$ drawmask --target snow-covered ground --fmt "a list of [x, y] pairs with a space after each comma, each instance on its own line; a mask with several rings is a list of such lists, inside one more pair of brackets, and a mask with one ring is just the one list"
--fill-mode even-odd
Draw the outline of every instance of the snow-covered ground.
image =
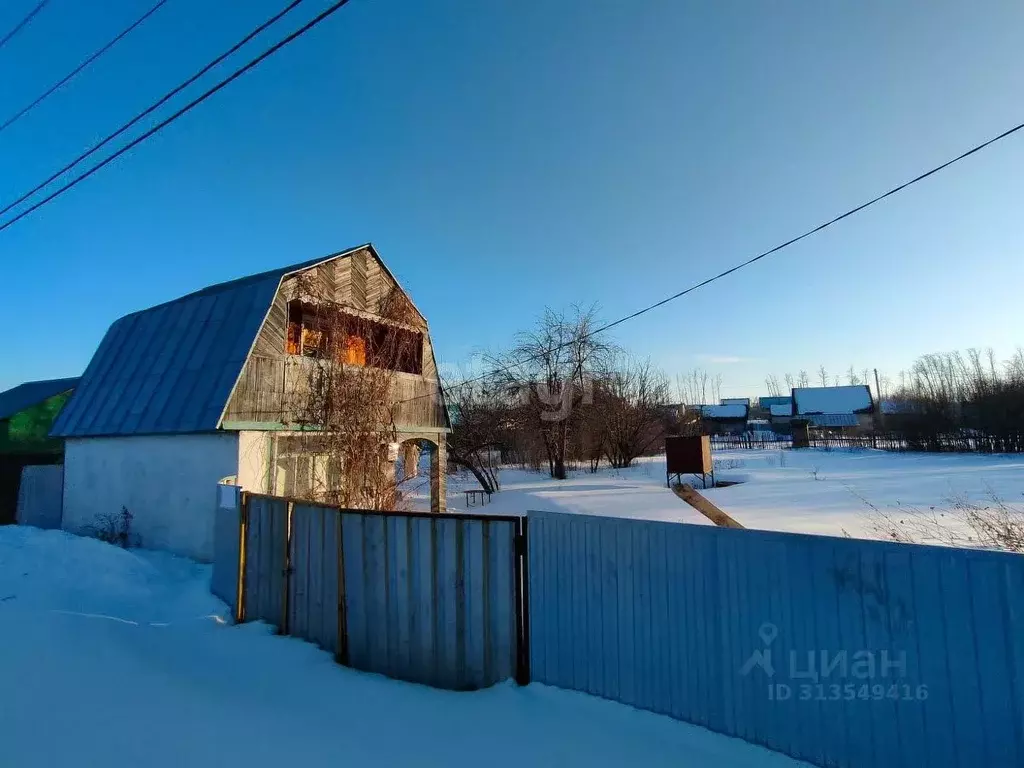
[[734, 766], [742, 768], [789, 767], [803, 764], [751, 745], [663, 717], [583, 695], [535, 685], [520, 689], [510, 683], [475, 693], [445, 692], [344, 669], [309, 643], [273, 635], [264, 624], [231, 626], [224, 621], [225, 606], [208, 593], [209, 568], [161, 553], [123, 550], [60, 532], [0, 526], [0, 655], [0, 765], [129, 767], [198, 766], [514, 766]]
[[[448, 509], [453, 512], [464, 511], [489, 514], [524, 514], [530, 510], [557, 511], [711, 525], [710, 521], [676, 496], [666, 485], [664, 458], [656, 459], [642, 459], [630, 468], [619, 470], [603, 467], [596, 473], [576, 471], [565, 481], [553, 481], [548, 474], [513, 468], [500, 469], [501, 489], [486, 506], [466, 507], [465, 489], [480, 487], [472, 475], [465, 473], [448, 477]], [[429, 482], [425, 476], [408, 481], [408, 491], [416, 509], [429, 509]]]
[[872, 538], [876, 536], [871, 530], [872, 506], [899, 518], [901, 509], [950, 509], [953, 498], [964, 498], [976, 503], [990, 502], [993, 496], [1015, 508], [1024, 510], [1024, 457], [999, 455], [896, 453], [865, 449], [839, 450], [804, 449], [781, 451], [740, 450], [715, 452], [715, 459], [723, 468], [720, 477], [744, 481], [734, 486], [707, 490], [707, 496], [747, 528]]
[[[735, 450], [714, 451], [717, 480], [736, 481], [736, 485], [702, 491], [716, 504], [747, 528], [841, 536], [876, 537], [871, 529], [872, 505], [897, 517], [902, 509], [950, 508], [953, 498], [964, 498], [977, 503], [991, 502], [993, 496], [1024, 513], [1024, 456], [961, 454], [905, 454], [863, 449]], [[643, 459], [627, 470], [602, 469], [596, 474], [575, 471], [567, 481], [553, 481], [545, 474], [512, 469], [501, 470], [502, 489], [488, 506], [471, 511], [519, 514], [532, 510], [564, 511], [710, 525], [709, 521], [666, 489], [664, 456]], [[453, 512], [466, 510], [464, 488], [478, 487], [472, 476], [462, 475], [449, 479], [449, 507]], [[426, 505], [422, 489], [416, 503]]]

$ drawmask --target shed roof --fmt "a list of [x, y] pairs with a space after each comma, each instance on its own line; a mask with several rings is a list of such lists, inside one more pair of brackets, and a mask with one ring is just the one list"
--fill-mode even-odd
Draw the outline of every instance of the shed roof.
[[759, 398], [759, 406], [766, 409], [774, 405], [792, 405], [792, 396], [765, 396]]
[[203, 432], [215, 430], [282, 280], [288, 275], [365, 248], [379, 259], [371, 245], [366, 244], [341, 252], [208, 287], [169, 302], [121, 317], [110, 327], [84, 373], [75, 392], [54, 423], [51, 436], [70, 437]]
[[866, 413], [873, 411], [873, 401], [869, 387], [865, 385], [851, 385], [853, 386], [793, 388], [794, 411], [796, 415], [825, 414], [843, 414]]
[[771, 416], [778, 417], [785, 417], [792, 416], [793, 410], [792, 403], [787, 402], [780, 404], [773, 403], [769, 405], [769, 411]]
[[42, 402], [56, 395], [72, 390], [79, 381], [79, 377], [32, 381], [23, 383], [13, 388], [0, 393], [0, 419], [6, 419], [25, 409]]

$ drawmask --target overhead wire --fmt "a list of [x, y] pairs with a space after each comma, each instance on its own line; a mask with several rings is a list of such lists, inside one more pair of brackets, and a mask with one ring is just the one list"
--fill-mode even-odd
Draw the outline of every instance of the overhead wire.
[[[520, 366], [541, 359], [546, 355], [598, 335], [696, 291], [773, 255], [852, 216], [936, 174], [1002, 140], [1024, 129], [1024, 121], [986, 140], [910, 179], [779, 244], [708, 278], [586, 333], [580, 337], [547, 349], [539, 353], [495, 367], [509, 374], [510, 368]], [[449, 391], [488, 379], [490, 374], [486, 373], [444, 388]], [[396, 405], [432, 395], [427, 393], [400, 400]]]
[[40, 0], [35, 7], [8, 32], [0, 39], [0, 49], [4, 46], [27, 26], [36, 15], [48, 4], [49, 0]]
[[158, 2], [104, 45], [85, 59], [31, 102], [9, 117], [0, 124], [0, 133], [22, 118], [108, 51], [162, 7], [169, 0], [159, 0]]
[[282, 9], [253, 29], [232, 46], [199, 69], [194, 74], [159, 98], [149, 106], [114, 131], [53, 173], [47, 178], [0, 209], [0, 216], [10, 211], [86, 160], [102, 148], [158, 109], [179, 93], [194, 83], [207, 73], [239, 50], [254, 38], [273, 25], [303, 2], [303, 0], [293, 0]]

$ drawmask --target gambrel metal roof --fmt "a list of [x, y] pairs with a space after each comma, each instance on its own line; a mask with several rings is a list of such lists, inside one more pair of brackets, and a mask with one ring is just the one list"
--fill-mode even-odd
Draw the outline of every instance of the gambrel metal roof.
[[215, 430], [282, 280], [288, 275], [365, 248], [377, 255], [368, 243], [332, 255], [212, 286], [172, 301], [122, 317], [111, 325], [72, 395], [54, 423], [51, 437], [76, 437], [206, 432]]

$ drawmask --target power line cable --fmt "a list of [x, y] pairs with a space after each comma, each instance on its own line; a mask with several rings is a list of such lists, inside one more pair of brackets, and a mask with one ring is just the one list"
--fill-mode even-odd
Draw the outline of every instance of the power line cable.
[[109, 50], [117, 43], [152, 15], [168, 1], [160, 0], [130, 25], [99, 49], [83, 61], [62, 78], [51, 86], [33, 101], [0, 124], [0, 133], [24, 116]]
[[[763, 252], [711, 277], [587, 333], [578, 339], [555, 346], [545, 351], [497, 368], [508, 373], [510, 367], [522, 365], [540, 359], [545, 355], [609, 330], [680, 298], [768, 257], [876, 204], [940, 172], [1003, 139], [1024, 129], [1024, 123], [1020, 123], [915, 177], [892, 188], [881, 194]], [[484, 380], [490, 374], [484, 374], [447, 387], [451, 390]], [[432, 396], [426, 393], [397, 402], [397, 404]]]
[[13, 38], [48, 4], [49, 0], [40, 0], [40, 2], [12, 29], [0, 39], [0, 49]]
[[7, 213], [94, 154], [100, 149], [129, 129], [240, 49], [247, 43], [299, 5], [304, 0], [293, 0], [287, 6], [255, 28], [227, 50], [212, 60], [187, 79], [123, 125], [44, 180], [1, 209], [0, 215]]

